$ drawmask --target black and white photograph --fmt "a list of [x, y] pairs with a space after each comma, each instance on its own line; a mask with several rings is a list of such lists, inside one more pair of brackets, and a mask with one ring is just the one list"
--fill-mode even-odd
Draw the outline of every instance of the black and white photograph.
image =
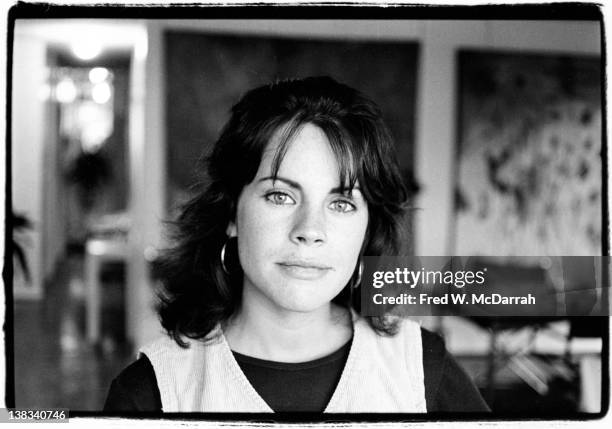
[[[8, 13], [6, 161], [5, 298], [6, 419], [26, 420], [33, 410], [64, 411], [69, 418], [176, 419], [267, 422], [532, 421], [597, 421], [609, 412], [610, 225], [603, 16], [598, 6], [578, 3], [561, 5], [468, 7], [282, 7], [100, 7], [97, 18], [89, 7], [16, 5]], [[452, 294], [477, 292], [476, 311], [457, 303]], [[377, 272], [369, 262], [392, 260], [395, 268]]]

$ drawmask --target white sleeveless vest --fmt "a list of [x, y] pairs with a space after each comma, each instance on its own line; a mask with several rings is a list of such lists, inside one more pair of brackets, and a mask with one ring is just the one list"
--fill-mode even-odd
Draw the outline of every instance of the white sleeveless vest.
[[[348, 358], [337, 386], [324, 412], [329, 413], [426, 413], [426, 407], [420, 326], [413, 321], [405, 320], [398, 334], [392, 337], [380, 336], [362, 318], [356, 317], [354, 321], [354, 335]], [[233, 356], [225, 338], [222, 334], [210, 342], [205, 344], [199, 341], [187, 340], [191, 346], [187, 349], [180, 348], [172, 339], [165, 336], [142, 348], [140, 352], [148, 357], [155, 371], [164, 412], [274, 412], [251, 385]]]

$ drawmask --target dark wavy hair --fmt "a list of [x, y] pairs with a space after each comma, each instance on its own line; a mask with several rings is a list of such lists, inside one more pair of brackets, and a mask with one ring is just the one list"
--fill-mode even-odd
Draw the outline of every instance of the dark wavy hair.
[[[239, 265], [235, 240], [227, 241], [226, 228], [235, 215], [238, 198], [243, 188], [254, 179], [265, 149], [275, 134], [282, 133], [272, 164], [272, 175], [276, 175], [292, 137], [305, 123], [314, 124], [325, 133], [339, 166], [340, 184], [350, 190], [358, 182], [368, 206], [369, 222], [360, 255], [393, 255], [399, 252], [401, 227], [408, 195], [399, 171], [392, 139], [376, 104], [359, 92], [328, 77], [310, 77], [305, 79], [280, 81], [251, 90], [231, 109], [231, 117], [223, 129], [209, 157], [203, 159], [202, 170], [207, 172], [208, 179], [195, 187], [195, 196], [182, 207], [178, 220], [174, 222], [174, 245], [162, 253], [158, 270], [163, 285], [158, 310], [162, 326], [179, 345], [187, 346], [181, 337], [205, 340], [218, 324], [230, 318], [241, 305], [243, 274]], [[354, 276], [333, 301], [360, 311], [359, 293], [353, 294]], [[394, 335], [397, 325], [386, 317], [368, 317], [369, 324], [380, 334]], [[226, 264], [229, 274], [224, 271], [220, 257], [221, 249], [227, 243]]]

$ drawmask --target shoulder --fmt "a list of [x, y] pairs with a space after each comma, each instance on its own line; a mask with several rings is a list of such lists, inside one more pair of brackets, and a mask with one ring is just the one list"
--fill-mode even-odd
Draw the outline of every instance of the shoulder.
[[447, 357], [448, 353], [445, 346], [444, 340], [439, 335], [421, 327], [420, 330], [423, 354], [423, 360], [426, 367], [435, 368], [439, 368]]
[[176, 341], [168, 336], [164, 335], [148, 343], [139, 350], [139, 355], [145, 354], [149, 359], [154, 359], [156, 356], [168, 354], [172, 354], [174, 355], [179, 354], [183, 351], [191, 347], [191, 343], [188, 339], [185, 343], [189, 346], [186, 349], [178, 345]]
[[425, 389], [428, 412], [489, 412], [489, 408], [471, 379], [455, 359], [446, 349], [444, 341], [440, 336], [421, 327]]
[[155, 374], [152, 366], [147, 356], [141, 355], [138, 359], [125, 368], [115, 379], [118, 384], [126, 386], [133, 386], [142, 387], [143, 381], [155, 381]]
[[207, 338], [199, 340], [181, 336], [180, 339], [184, 346], [179, 345], [176, 340], [168, 335], [161, 336], [140, 348], [139, 355], [145, 355], [150, 361], [154, 369], [158, 370], [159, 364], [165, 362], [182, 362], [186, 364], [190, 363], [194, 358], [198, 358], [202, 353], [206, 353], [213, 349], [218, 349], [222, 341], [221, 337], [217, 331], [213, 331]]
[[161, 412], [161, 401], [155, 373], [149, 359], [142, 354], [141, 357], [127, 367], [112, 381], [104, 407], [104, 411], [115, 412]]
[[446, 365], [446, 360], [449, 356], [443, 340], [439, 335], [421, 327], [420, 331], [422, 344], [424, 377], [426, 392], [426, 397], [429, 409], [435, 398], [439, 390]]
[[225, 345], [225, 340], [220, 329], [215, 329], [204, 338], [200, 339], [193, 339], [182, 335], [176, 340], [169, 335], [163, 335], [148, 343], [139, 349], [138, 356], [146, 355], [155, 370], [159, 370], [159, 364], [166, 362], [182, 362], [182, 364], [189, 365], [203, 356], [207, 356], [218, 352]]
[[194, 356], [198, 356], [198, 352], [201, 348], [202, 342], [198, 341], [184, 340], [189, 347], [183, 348], [173, 339], [168, 336], [161, 336], [140, 349], [138, 359], [127, 367], [112, 381], [104, 407], [104, 411], [115, 412], [160, 412], [162, 408], [159, 381], [163, 382], [166, 369], [174, 367], [186, 368], [193, 364]]

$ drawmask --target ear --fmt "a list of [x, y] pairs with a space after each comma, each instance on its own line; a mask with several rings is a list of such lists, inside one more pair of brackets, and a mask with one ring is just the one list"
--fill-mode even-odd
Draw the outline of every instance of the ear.
[[226, 233], [229, 238], [236, 237], [237, 235], [237, 230], [236, 225], [234, 221], [230, 221], [226, 229]]

